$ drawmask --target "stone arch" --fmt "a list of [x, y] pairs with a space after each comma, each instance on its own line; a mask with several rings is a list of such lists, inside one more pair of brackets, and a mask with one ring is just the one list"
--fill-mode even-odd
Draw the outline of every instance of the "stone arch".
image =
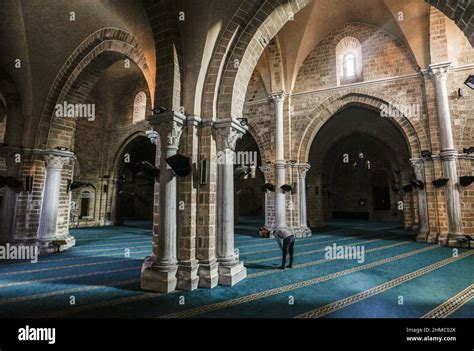
[[[74, 130], [75, 122], [70, 120], [59, 121], [54, 116], [55, 106], [69, 99], [73, 102], [83, 102], [103, 72], [113, 63], [121, 59], [128, 59], [134, 61], [141, 70], [151, 93], [154, 91], [154, 80], [150, 72], [144, 53], [136, 39], [129, 33], [117, 28], [104, 28], [93, 33], [78, 46], [63, 66], [52, 85], [42, 114], [36, 138], [36, 148], [55, 147], [53, 137], [55, 132], [64, 137], [69, 138], [69, 146], [73, 145], [73, 137], [70, 133]], [[73, 130], [68, 133], [63, 132], [68, 128]]]
[[250, 1], [242, 1], [242, 4], [228, 25], [215, 50], [208, 69], [204, 91], [202, 109], [204, 118], [230, 117], [241, 118], [248, 83], [260, 57], [270, 41], [288, 21], [292, 20], [296, 14], [311, 2], [311, 0], [270, 0]]
[[435, 7], [442, 12], [449, 18], [455, 22], [458, 27], [462, 30], [470, 42], [473, 47], [474, 45], [474, 32], [472, 22], [473, 24], [474, 10], [473, 12], [474, 4], [472, 1], [466, 0], [452, 0], [448, 1], [438, 0], [426, 0], [427, 3]]
[[[111, 175], [112, 179], [116, 179], [118, 175], [118, 171], [120, 168], [120, 164], [121, 158], [126, 149], [131, 146], [134, 142], [138, 140], [142, 137], [146, 137], [146, 132], [142, 131], [137, 131], [128, 136], [121, 144], [115, 152], [113, 160], [110, 164], [109, 174]], [[157, 152], [159, 149], [157, 146]]]
[[[306, 163], [309, 159], [310, 148], [319, 130], [334, 114], [350, 105], [357, 105], [378, 111], [388, 104], [394, 107], [400, 105], [395, 101], [388, 101], [380, 94], [373, 94], [369, 95], [362, 93], [352, 93], [346, 94], [338, 93], [327, 99], [317, 108], [313, 112], [311, 116], [311, 121], [306, 128], [296, 151], [299, 160]], [[404, 137], [409, 148], [410, 155], [417, 158], [421, 153], [421, 149], [429, 149], [426, 136], [419, 122], [413, 124], [405, 117], [400, 118], [389, 118], [401, 132]]]

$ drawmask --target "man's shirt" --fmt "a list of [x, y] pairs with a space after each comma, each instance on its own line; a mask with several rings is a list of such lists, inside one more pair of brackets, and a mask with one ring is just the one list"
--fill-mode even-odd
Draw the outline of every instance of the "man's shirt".
[[278, 230], [274, 230], [273, 233], [274, 237], [278, 244], [281, 249], [283, 249], [283, 247], [282, 243], [284, 239], [288, 237], [293, 236], [293, 234], [290, 230], [286, 229], [276, 229]]

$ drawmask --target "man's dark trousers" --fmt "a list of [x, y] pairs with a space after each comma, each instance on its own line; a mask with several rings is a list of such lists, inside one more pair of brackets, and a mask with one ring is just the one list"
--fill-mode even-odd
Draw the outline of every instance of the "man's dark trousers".
[[294, 247], [295, 239], [294, 235], [288, 237], [283, 240], [282, 259], [282, 266], [280, 267], [285, 267], [286, 260], [286, 256], [289, 254], [290, 258], [289, 265], [291, 267], [293, 263], [293, 259]]

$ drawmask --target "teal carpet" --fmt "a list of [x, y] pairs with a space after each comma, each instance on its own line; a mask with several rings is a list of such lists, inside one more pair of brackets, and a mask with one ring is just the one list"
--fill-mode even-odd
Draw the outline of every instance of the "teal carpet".
[[[413, 241], [414, 234], [389, 223], [372, 223], [361, 221], [331, 221], [324, 229], [313, 233], [312, 238], [296, 239], [294, 269], [279, 270], [280, 252], [274, 240], [259, 238], [255, 229], [262, 225], [261, 218], [248, 218], [236, 225], [235, 243], [248, 270], [248, 277], [233, 287], [219, 286], [213, 289], [198, 289], [192, 292], [178, 291], [165, 295], [142, 291], [139, 282], [141, 264], [151, 249], [151, 226], [145, 222], [127, 222], [121, 227], [74, 229], [70, 232], [77, 238], [77, 246], [68, 252], [42, 256], [38, 263], [20, 262], [3, 262], [0, 266], [0, 317], [160, 317], [183, 318], [319, 318], [379, 318], [415, 318], [436, 316], [443, 318], [474, 318], [474, 304], [472, 300], [474, 285], [474, 250], [459, 249], [456, 256], [452, 248], [417, 243]], [[353, 259], [327, 260], [325, 256], [325, 246], [340, 245], [362, 245], [365, 250], [365, 261], [360, 263]]]

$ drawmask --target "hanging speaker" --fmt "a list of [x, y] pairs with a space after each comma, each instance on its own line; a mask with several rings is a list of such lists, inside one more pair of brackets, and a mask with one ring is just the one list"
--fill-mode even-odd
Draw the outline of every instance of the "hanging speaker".
[[275, 192], [275, 186], [273, 184], [267, 183], [264, 185], [267, 190], [273, 192]]
[[460, 178], [460, 182], [459, 182], [461, 186], [465, 187], [471, 185], [474, 180], [474, 176], [461, 176]]
[[450, 179], [443, 178], [441, 179], [433, 180], [432, 182], [435, 187], [441, 187], [446, 185], [449, 180]]
[[202, 159], [200, 162], [199, 173], [200, 177], [199, 181], [201, 185], [202, 183], [203, 185], [208, 183], [208, 162], [206, 159]]
[[289, 185], [285, 184], [281, 186], [280, 189], [281, 189], [285, 192], [292, 192], [293, 190], [293, 188]]
[[413, 188], [414, 187], [410, 184], [403, 186], [403, 191], [406, 193], [411, 192]]
[[191, 172], [191, 167], [190, 158], [180, 154], [176, 154], [176, 155], [169, 157], [165, 159], [166, 162], [171, 168], [177, 176], [184, 177], [188, 176]]

